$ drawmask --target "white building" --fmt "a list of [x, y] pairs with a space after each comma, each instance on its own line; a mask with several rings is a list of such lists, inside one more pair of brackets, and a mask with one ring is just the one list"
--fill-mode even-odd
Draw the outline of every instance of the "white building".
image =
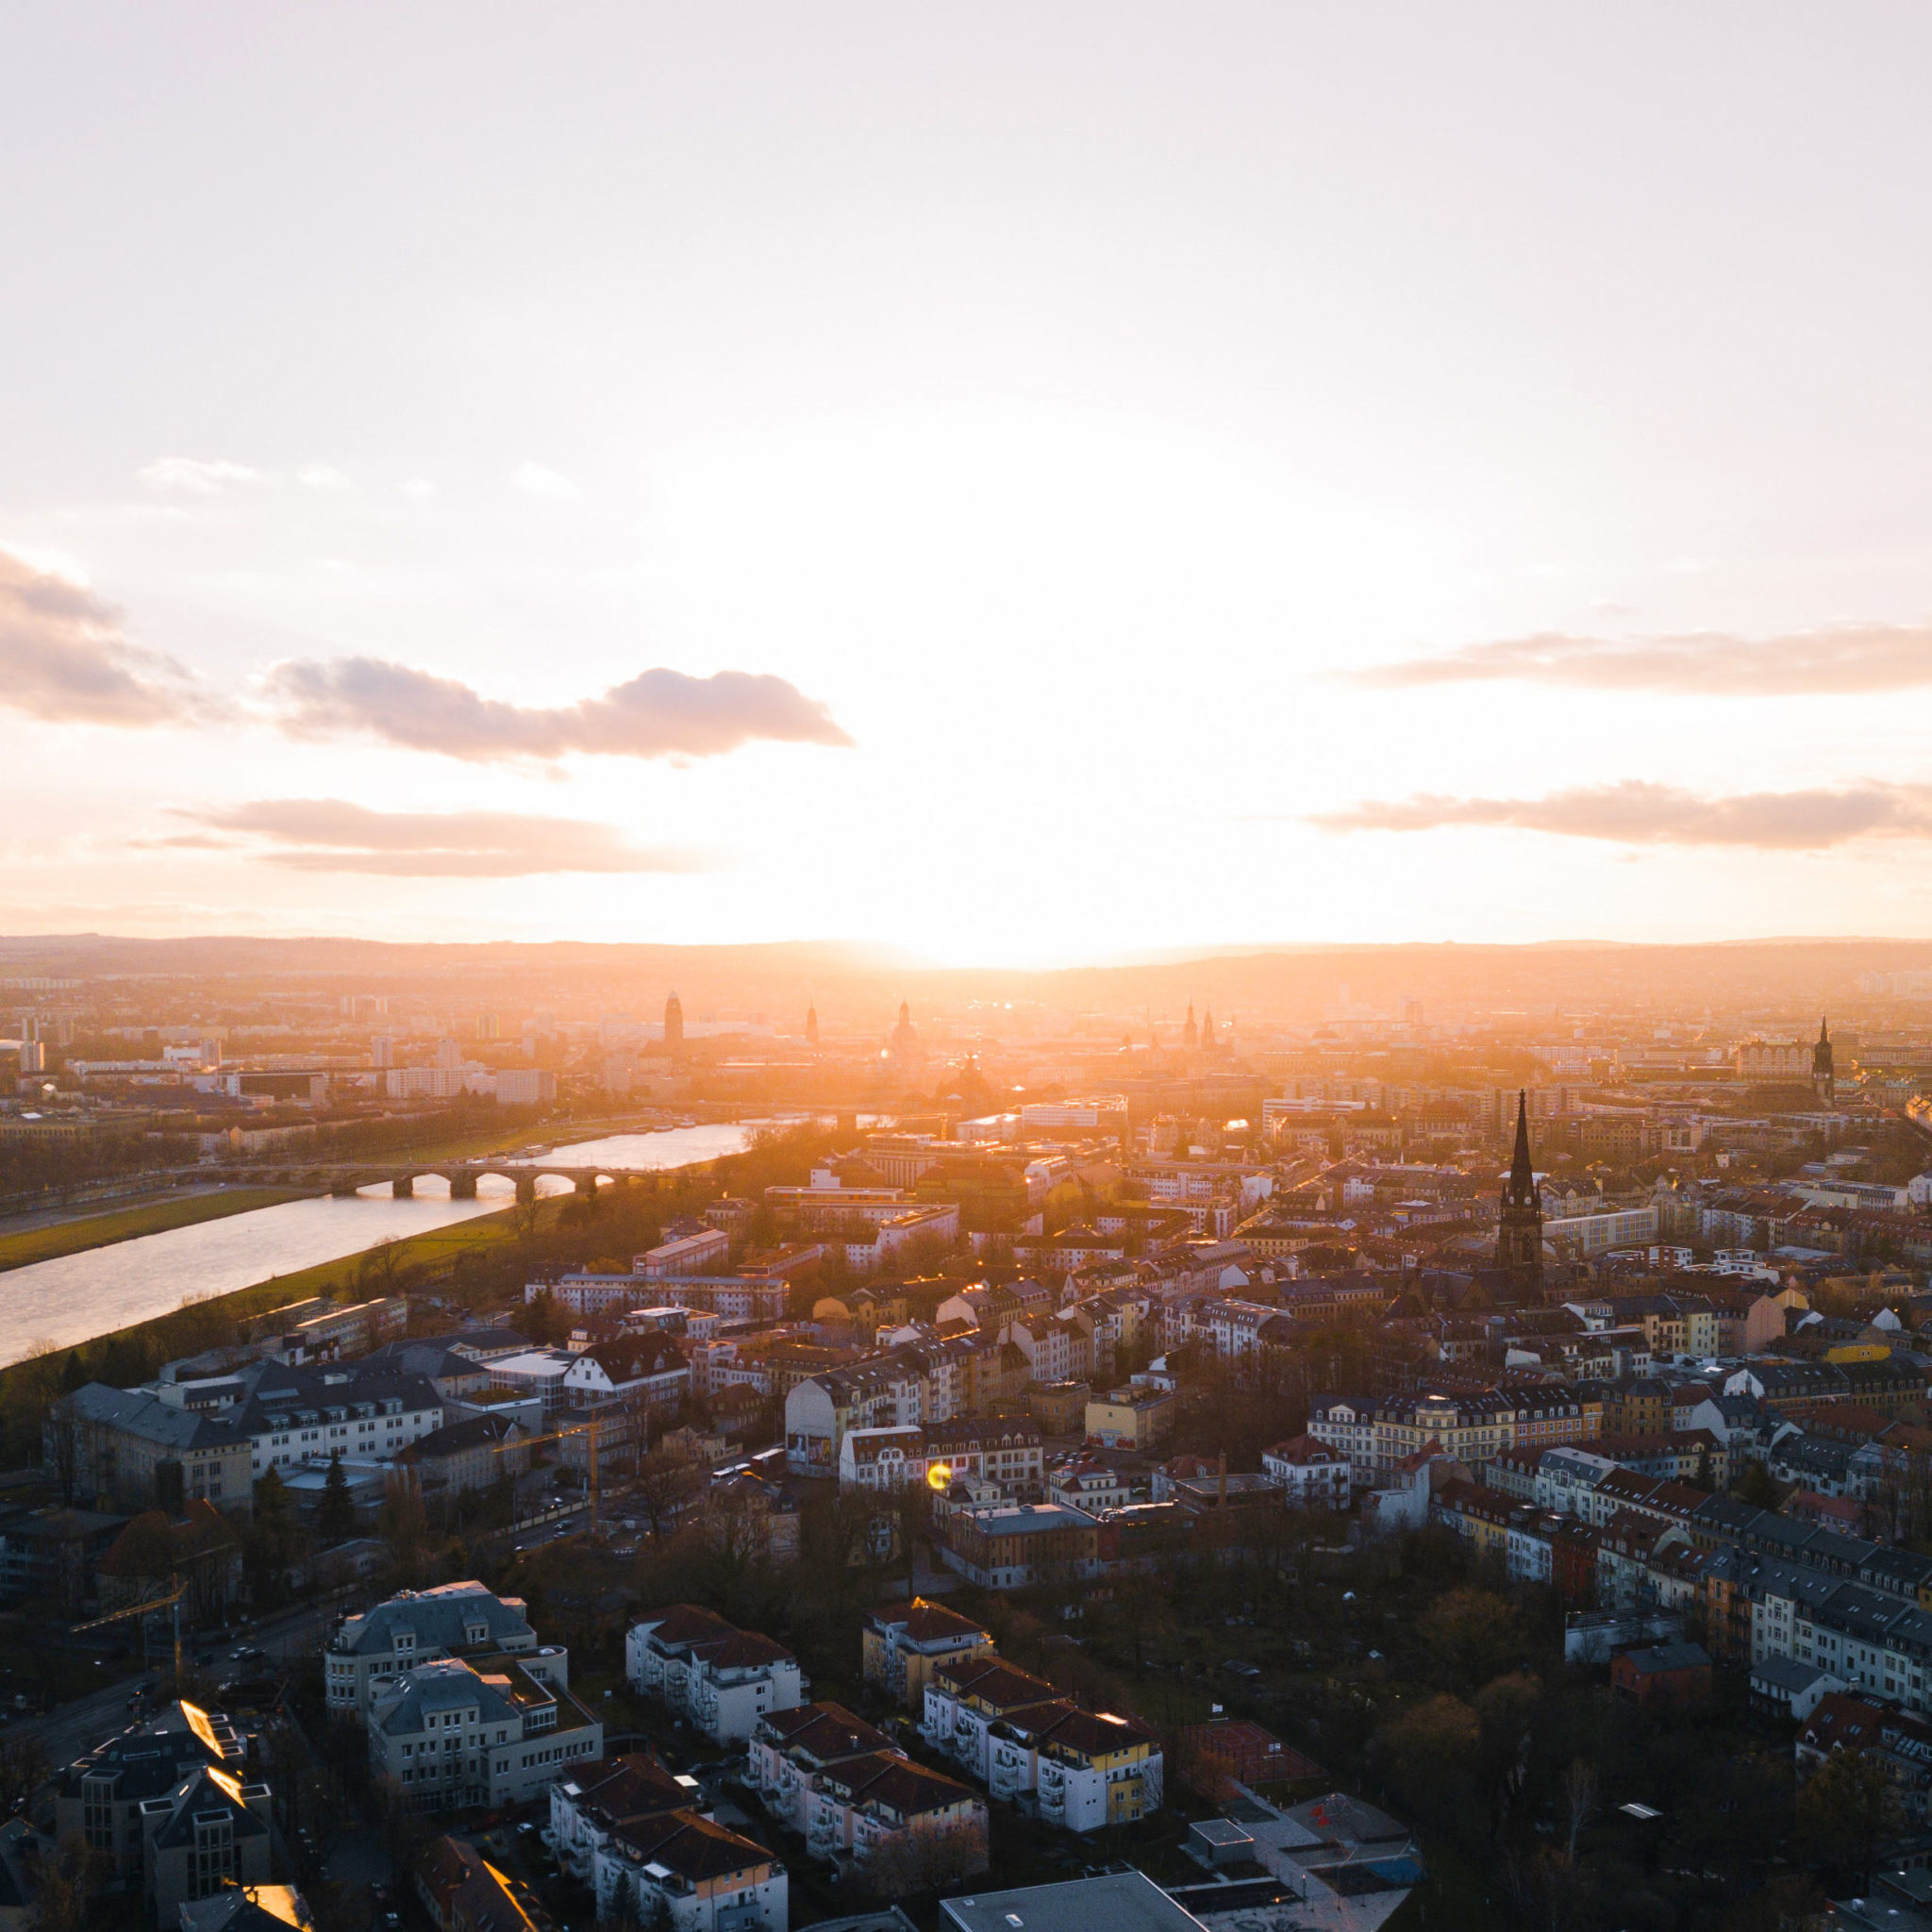
[[1263, 1450], [1262, 1472], [1270, 1480], [1283, 1488], [1289, 1507], [1307, 1509], [1346, 1510], [1349, 1505], [1353, 1472], [1347, 1453], [1306, 1434]]
[[377, 1694], [369, 1713], [368, 1746], [372, 1776], [396, 1793], [405, 1808], [425, 1810], [522, 1803], [571, 1767], [595, 1761], [603, 1755], [603, 1725], [563, 1690], [536, 1677], [521, 1659], [502, 1656], [479, 1659], [482, 1669], [456, 1657], [419, 1665]]
[[682, 1604], [642, 1618], [626, 1633], [626, 1676], [636, 1689], [663, 1702], [671, 1710], [687, 1716], [703, 1734], [716, 1741], [746, 1741], [765, 1714], [792, 1707], [804, 1702], [804, 1679], [795, 1657], [762, 1634], [742, 1632], [710, 1611]]
[[568, 1688], [568, 1650], [540, 1644], [521, 1598], [501, 1598], [471, 1579], [421, 1591], [406, 1591], [339, 1624], [325, 1647], [325, 1699], [331, 1711], [357, 1711], [366, 1716], [378, 1697], [412, 1670], [426, 1662], [482, 1654], [512, 1654], [531, 1672], [558, 1690]]

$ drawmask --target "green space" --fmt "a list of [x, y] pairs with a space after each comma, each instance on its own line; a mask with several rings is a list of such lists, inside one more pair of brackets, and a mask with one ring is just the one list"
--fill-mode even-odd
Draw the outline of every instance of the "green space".
[[233, 1189], [151, 1201], [54, 1224], [0, 1235], [0, 1272], [135, 1239], [266, 1208], [302, 1197], [302, 1191], [264, 1187]]

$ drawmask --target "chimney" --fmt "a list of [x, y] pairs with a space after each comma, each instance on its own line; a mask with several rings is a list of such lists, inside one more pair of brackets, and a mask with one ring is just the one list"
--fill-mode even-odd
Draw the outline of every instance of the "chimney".
[[1218, 1459], [1217, 1489], [1217, 1507], [1224, 1509], [1227, 1498], [1227, 1458], [1224, 1449], [1220, 1454]]

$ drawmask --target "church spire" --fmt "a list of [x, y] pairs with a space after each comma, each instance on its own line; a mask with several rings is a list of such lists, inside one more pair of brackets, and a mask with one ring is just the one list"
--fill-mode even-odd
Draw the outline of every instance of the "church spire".
[[1495, 1265], [1505, 1277], [1508, 1291], [1514, 1298], [1533, 1302], [1542, 1286], [1542, 1209], [1533, 1164], [1526, 1111], [1526, 1091], [1521, 1090], [1511, 1168], [1503, 1187], [1499, 1216]]
[[1534, 1189], [1534, 1174], [1526, 1115], [1526, 1091], [1519, 1090], [1519, 1108], [1508, 1189], [1509, 1196], [1520, 1199], [1527, 1191]]

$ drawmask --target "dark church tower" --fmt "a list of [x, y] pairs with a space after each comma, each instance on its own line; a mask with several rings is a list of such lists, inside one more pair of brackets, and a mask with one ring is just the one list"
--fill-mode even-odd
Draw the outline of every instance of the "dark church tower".
[[1819, 1040], [1814, 1046], [1812, 1059], [1812, 1082], [1816, 1095], [1823, 1106], [1829, 1108], [1835, 1106], [1835, 1082], [1833, 1047], [1829, 1038], [1827, 1021], [1822, 1017]]
[[681, 1003], [675, 989], [667, 999], [664, 1011], [664, 1042], [667, 1048], [674, 1052], [680, 1050], [684, 1041], [684, 1025]]
[[1521, 1091], [1512, 1165], [1503, 1190], [1495, 1264], [1507, 1276], [1511, 1291], [1522, 1300], [1537, 1300], [1542, 1286], [1541, 1203], [1532, 1163], [1526, 1115], [1526, 1095]]

